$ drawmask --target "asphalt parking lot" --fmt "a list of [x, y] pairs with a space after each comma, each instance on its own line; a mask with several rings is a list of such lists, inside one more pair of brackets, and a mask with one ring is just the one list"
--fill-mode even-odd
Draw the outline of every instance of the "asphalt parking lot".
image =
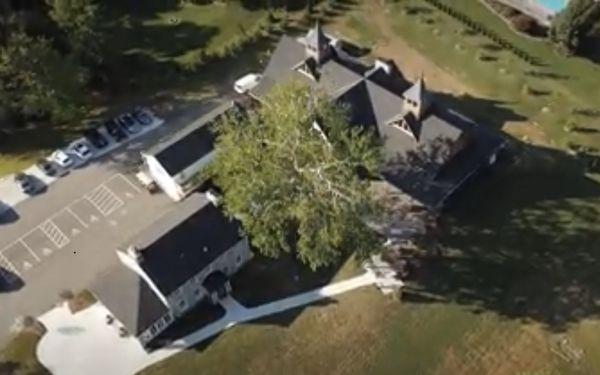
[[10, 216], [0, 214], [0, 348], [8, 341], [15, 319], [24, 315], [36, 316], [45, 312], [60, 300], [59, 294], [65, 290], [78, 291], [86, 288], [111, 267], [119, 262], [115, 250], [127, 246], [138, 233], [167, 212], [177, 208], [177, 204], [173, 202], [164, 194], [151, 195], [139, 185], [134, 175], [141, 161], [139, 155], [140, 151], [167, 137], [216, 106], [222, 103], [221, 99], [192, 104], [188, 103], [165, 116], [165, 125], [158, 127], [147, 135], [119, 147], [54, 181], [44, 193], [28, 199], [6, 199], [5, 190], [0, 189], [0, 205], [8, 203]]
[[77, 249], [72, 246], [74, 240], [87, 232], [97, 232], [103, 221], [112, 226], [117, 226], [119, 219], [124, 217], [128, 214], [127, 206], [128, 202], [134, 200], [142, 191], [135, 183], [121, 173], [112, 176], [56, 213], [40, 222], [38, 225], [26, 232], [20, 237], [0, 250], [0, 263], [6, 271], [0, 274], [9, 283], [14, 282], [17, 277], [25, 278], [31, 272], [35, 272], [35, 268], [59, 251], [71, 251], [76, 254]]

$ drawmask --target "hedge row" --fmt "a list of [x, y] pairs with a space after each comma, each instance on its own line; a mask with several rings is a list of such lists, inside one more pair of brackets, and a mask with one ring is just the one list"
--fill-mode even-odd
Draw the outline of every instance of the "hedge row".
[[532, 65], [540, 65], [537, 59], [500, 36], [495, 32], [487, 28], [479, 22], [473, 20], [468, 16], [463, 13], [458, 11], [440, 0], [425, 0], [426, 2], [474, 30], [486, 36], [502, 47], [510, 51], [520, 59]]

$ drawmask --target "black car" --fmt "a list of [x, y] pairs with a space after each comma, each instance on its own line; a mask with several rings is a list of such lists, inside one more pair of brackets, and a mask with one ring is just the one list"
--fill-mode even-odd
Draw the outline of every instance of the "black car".
[[128, 133], [133, 134], [137, 133], [141, 130], [140, 129], [137, 125], [136, 120], [129, 114], [124, 114], [115, 119]]
[[114, 119], [110, 119], [112, 120], [107, 120], [104, 124], [105, 127], [109, 135], [115, 139], [118, 142], [128, 137], [126, 132], [120, 127]]
[[101, 149], [107, 146], [109, 142], [108, 141], [96, 128], [91, 128], [84, 130], [83, 134], [87, 141], [91, 143], [95, 148], [100, 149]]
[[46, 159], [40, 159], [36, 162], [36, 166], [46, 175], [51, 177], [57, 175], [57, 170], [56, 166]]
[[145, 126], [148, 125], [152, 124], [153, 120], [151, 116], [145, 111], [142, 109], [135, 109], [131, 114], [134, 119], [140, 124]]
[[31, 176], [21, 172], [16, 174], [15, 173], [14, 180], [15, 182], [19, 187], [23, 193], [30, 195], [35, 193], [36, 191], [36, 187], [33, 179]]

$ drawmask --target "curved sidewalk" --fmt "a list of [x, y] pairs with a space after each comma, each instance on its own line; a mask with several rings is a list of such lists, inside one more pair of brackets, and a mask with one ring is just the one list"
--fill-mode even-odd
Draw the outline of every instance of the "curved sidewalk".
[[164, 360], [225, 330], [241, 323], [250, 321], [322, 300], [380, 281], [371, 271], [363, 275], [252, 308], [246, 308], [229, 296], [221, 302], [227, 311], [224, 317], [162, 348], [147, 354], [135, 338], [120, 338], [114, 327], [105, 325], [104, 319], [108, 311], [101, 304], [97, 304], [75, 315], [70, 314], [66, 306], [58, 307], [39, 317], [48, 330], [41, 340], [37, 348], [37, 357], [54, 375], [106, 375], [130, 375], [160, 361]]

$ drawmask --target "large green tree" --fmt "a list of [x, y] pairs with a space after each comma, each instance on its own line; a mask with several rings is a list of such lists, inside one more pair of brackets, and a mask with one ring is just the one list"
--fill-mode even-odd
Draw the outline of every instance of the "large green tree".
[[65, 33], [73, 53], [86, 63], [98, 63], [102, 61], [102, 34], [100, 31], [100, 8], [96, 0], [46, 0], [50, 8], [49, 15]]
[[299, 84], [277, 87], [259, 109], [241, 117], [229, 117], [217, 127], [216, 156], [208, 171], [224, 192], [224, 204], [227, 211], [241, 220], [255, 247], [268, 256], [277, 256], [282, 252], [293, 252], [300, 260], [314, 268], [333, 264], [345, 254], [352, 252], [365, 255], [379, 248], [379, 239], [365, 224], [365, 220], [377, 213], [377, 206], [368, 191], [369, 182], [360, 178], [358, 171], [375, 173], [380, 164], [380, 148], [371, 134], [349, 126], [346, 108], [332, 104], [326, 97]]
[[54, 120], [61, 121], [67, 120], [79, 114], [82, 94], [82, 88], [86, 80], [85, 71], [71, 59], [63, 56], [53, 49], [48, 39], [30, 37], [22, 33], [17, 33], [9, 38], [5, 47], [0, 49], [0, 95], [3, 107], [22, 113], [49, 113]]

